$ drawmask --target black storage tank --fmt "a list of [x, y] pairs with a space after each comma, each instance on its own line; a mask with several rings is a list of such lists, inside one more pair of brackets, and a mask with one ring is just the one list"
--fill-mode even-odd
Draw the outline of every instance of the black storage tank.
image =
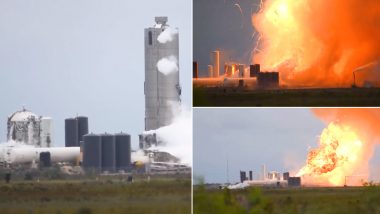
[[119, 170], [126, 170], [131, 163], [131, 138], [129, 134], [123, 133], [118, 133], [120, 134], [115, 134], [115, 139], [116, 159], [116, 169]]
[[102, 171], [108, 171], [110, 172], [115, 171], [116, 164], [115, 147], [115, 136], [113, 135], [107, 134], [103, 134], [101, 135], [102, 153]]
[[79, 143], [78, 146], [82, 140], [83, 142], [83, 136], [89, 133], [88, 124], [88, 117], [83, 116], [80, 116], [76, 117], [76, 118], [78, 122], [78, 141]]
[[246, 172], [244, 171], [240, 171], [240, 180], [242, 184], [246, 179]]
[[51, 156], [50, 152], [41, 152], [39, 155], [40, 162], [40, 166], [43, 167], [51, 167]]
[[84, 136], [83, 137], [84, 140], [83, 145], [83, 160], [82, 164], [85, 169], [94, 169], [98, 171], [101, 171], [102, 161], [102, 154], [101, 147], [102, 149], [101, 139], [101, 135], [89, 134]]
[[193, 61], [193, 78], [198, 78], [198, 63], [195, 61]]
[[288, 186], [291, 187], [300, 187], [301, 185], [301, 177], [289, 177], [288, 180]]
[[65, 146], [68, 147], [77, 147], [79, 146], [78, 135], [78, 122], [76, 118], [67, 118], [69, 119], [65, 119]]

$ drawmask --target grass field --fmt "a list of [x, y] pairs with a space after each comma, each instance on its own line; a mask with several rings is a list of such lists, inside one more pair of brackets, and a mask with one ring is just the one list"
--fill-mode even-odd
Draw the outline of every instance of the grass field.
[[347, 106], [353, 107], [358, 106], [380, 106], [380, 88], [338, 88], [316, 89], [287, 89], [265, 90], [254, 90], [246, 91], [229, 88], [193, 88], [193, 106], [223, 106], [227, 107], [232, 106], [286, 106], [334, 106], [338, 107]]
[[286, 189], [262, 189], [254, 188], [242, 190], [232, 190], [206, 189], [202, 186], [194, 187], [194, 214], [213, 213], [217, 214], [230, 213], [287, 213], [312, 214], [316, 213], [333, 214], [339, 213], [346, 214], [356, 213], [365, 214], [371, 214], [380, 213], [380, 187], [373, 186], [369, 187], [323, 188], [308, 188]]
[[107, 179], [99, 181], [91, 180], [74, 180], [36, 181], [14, 181], [8, 184], [0, 183], [0, 213], [47, 213], [51, 214], [58, 213], [80, 213], [84, 214], [97, 213], [191, 213], [191, 182], [190, 178], [182, 178], [178, 179], [170, 178], [154, 178], [148, 182], [146, 179], [130, 183], [117, 179]]

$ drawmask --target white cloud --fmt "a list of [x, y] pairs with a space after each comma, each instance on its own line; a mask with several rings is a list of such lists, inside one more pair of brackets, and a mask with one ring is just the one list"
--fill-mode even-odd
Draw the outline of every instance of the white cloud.
[[192, 114], [190, 109], [184, 106], [172, 105], [176, 116], [175, 117], [170, 125], [162, 127], [156, 130], [147, 132], [148, 133], [155, 132], [157, 136], [161, 141], [166, 144], [162, 145], [154, 148], [160, 151], [164, 151], [169, 153], [179, 158], [181, 162], [185, 164], [192, 165]]
[[168, 56], [170, 57], [166, 57], [159, 60], [157, 64], [157, 67], [160, 72], [166, 75], [170, 74], [171, 73], [178, 72], [179, 68], [178, 67], [178, 61], [176, 57], [174, 56]]
[[167, 27], [163, 32], [161, 32], [157, 39], [160, 43], [163, 43], [170, 42], [174, 39], [174, 35], [178, 34], [178, 30], [174, 28]]

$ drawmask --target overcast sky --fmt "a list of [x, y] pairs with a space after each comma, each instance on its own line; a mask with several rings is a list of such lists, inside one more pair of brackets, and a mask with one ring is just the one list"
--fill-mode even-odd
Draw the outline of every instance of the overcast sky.
[[132, 136], [133, 147], [137, 146], [137, 135], [144, 130], [144, 28], [154, 26], [154, 16], [168, 16], [170, 26], [179, 28], [180, 50], [180, 72], [183, 102], [189, 106], [191, 102], [191, 64], [192, 60], [191, 21], [191, 1], [165, 0], [156, 1], [148, 0], [133, 1], [129, 0], [67, 0], [63, 1], [53, 0], [0, 0], [0, 90], [1, 94], [0, 117], [0, 141], [6, 141], [6, 118], [24, 106], [39, 115], [52, 117], [54, 121], [54, 129], [55, 145], [64, 146], [64, 119], [78, 114], [88, 116], [90, 132], [129, 132]]
[[[194, 175], [203, 177], [206, 182], [218, 182], [223, 183], [227, 181], [227, 158], [229, 163], [229, 178], [230, 182], [235, 182], [239, 181], [239, 171], [241, 170], [259, 172], [261, 165], [266, 163], [267, 171], [277, 171], [281, 172], [298, 170], [303, 166], [306, 160], [308, 149], [317, 147], [318, 137], [325, 126], [322, 121], [315, 117], [309, 109], [294, 108], [290, 109], [279, 108], [275, 109], [245, 108], [221, 108], [217, 109], [203, 108], [196, 108], [193, 113], [194, 140], [193, 159]], [[380, 150], [378, 146], [371, 162], [371, 173], [373, 173], [370, 178], [379, 180]]]
[[224, 60], [234, 61], [241, 63], [249, 64], [251, 60], [251, 52], [254, 46], [255, 39], [252, 36], [254, 31], [251, 20], [251, 15], [257, 11], [259, 0], [240, 0], [236, 1], [216, 0], [193, 0], [194, 16], [194, 49], [194, 60], [198, 62], [199, 68], [199, 75], [203, 76], [207, 75], [207, 65], [210, 64], [210, 52], [217, 49], [222, 51], [221, 64], [224, 64]]

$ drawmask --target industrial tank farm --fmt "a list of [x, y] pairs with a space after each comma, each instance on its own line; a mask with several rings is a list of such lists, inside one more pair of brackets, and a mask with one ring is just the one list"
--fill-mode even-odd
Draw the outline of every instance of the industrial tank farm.
[[145, 29], [145, 80], [144, 84], [145, 104], [145, 131], [139, 135], [139, 148], [135, 151], [131, 150], [131, 136], [125, 132], [115, 133], [89, 133], [89, 118], [85, 116], [77, 116], [64, 119], [64, 137], [65, 147], [52, 147], [54, 143], [52, 128], [53, 124], [52, 118], [40, 116], [24, 108], [10, 115], [7, 122], [7, 142], [0, 145], [0, 163], [5, 167], [13, 167], [20, 164], [31, 167], [36, 164], [47, 167], [57, 164], [68, 166], [81, 166], [84, 172], [95, 172], [99, 174], [131, 173], [133, 171], [150, 174], [190, 174], [191, 168], [187, 165], [181, 163], [181, 159], [165, 151], [166, 140], [157, 135], [156, 130], [172, 124], [177, 113], [176, 109], [181, 105], [181, 87], [179, 83], [179, 38], [178, 29], [168, 26], [168, 17], [155, 17], [155, 24], [151, 27]]

